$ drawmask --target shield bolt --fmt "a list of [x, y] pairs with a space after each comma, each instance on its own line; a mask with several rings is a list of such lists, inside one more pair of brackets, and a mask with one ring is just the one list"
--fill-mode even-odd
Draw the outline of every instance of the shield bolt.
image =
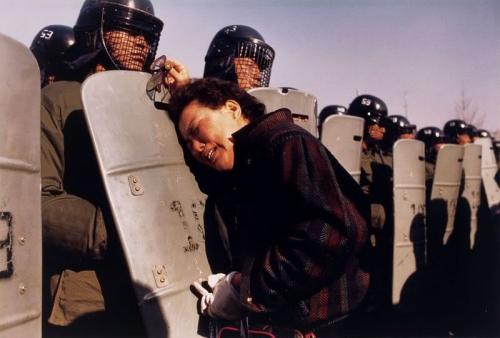
[[19, 244], [22, 246], [24, 246], [26, 242], [25, 238], [24, 237], [20, 237], [19, 240]]
[[19, 290], [19, 294], [24, 295], [26, 292], [26, 286], [25, 288], [24, 284], [20, 284], [18, 290]]

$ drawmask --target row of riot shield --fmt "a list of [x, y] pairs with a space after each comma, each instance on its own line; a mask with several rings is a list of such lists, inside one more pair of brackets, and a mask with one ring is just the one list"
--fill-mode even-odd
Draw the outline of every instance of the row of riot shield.
[[[392, 301], [394, 305], [400, 304], [402, 295], [406, 297], [413, 292], [413, 297], [420, 297], [414, 292], [423, 291], [414, 285], [418, 282], [415, 277], [443, 247], [449, 245], [450, 237], [455, 241], [465, 243], [470, 250], [474, 246], [477, 229], [477, 214], [480, 202], [482, 181], [486, 193], [489, 207], [492, 213], [499, 213], [500, 195], [498, 186], [495, 181], [495, 175], [498, 169], [489, 139], [482, 139], [473, 144], [462, 146], [447, 144], [440, 150], [435, 167], [434, 179], [431, 186], [426, 186], [425, 163], [425, 151], [423, 143], [415, 140], [400, 140], [395, 143], [393, 149], [394, 162], [393, 171], [394, 234], [393, 242]], [[346, 115], [332, 115], [323, 122], [321, 141], [358, 183], [361, 175], [361, 155], [364, 120], [360, 118]], [[317, 105], [314, 97], [303, 91], [286, 88], [258, 88], [248, 91], [265, 103], [268, 113], [284, 106], [297, 113], [294, 116], [295, 122], [316, 136], [317, 130], [314, 123]]]
[[0, 193], [0, 297], [2, 301], [0, 308], [0, 338], [22, 337], [41, 337], [42, 251], [40, 177], [40, 77], [37, 63], [29, 49], [20, 43], [0, 33], [0, 180], [1, 184]]
[[[463, 146], [447, 144], [440, 149], [437, 157], [432, 185], [426, 187], [424, 161], [424, 147], [421, 142], [413, 140], [398, 140], [393, 147], [394, 165], [393, 179], [394, 185], [394, 233], [392, 303], [396, 305], [400, 303], [402, 295], [408, 295], [408, 286], [415, 282], [410, 279], [430, 263], [437, 267], [450, 262], [444, 259], [459, 260], [459, 254], [474, 249], [478, 224], [478, 211], [481, 200], [481, 181], [486, 192], [490, 194], [487, 201], [492, 215], [497, 211], [499, 194], [497, 184], [492, 177], [498, 169], [491, 156], [493, 156], [492, 148], [488, 148], [488, 139], [476, 143]], [[462, 269], [466, 262], [462, 262], [453, 268]], [[416, 293], [415, 297], [421, 297]]]

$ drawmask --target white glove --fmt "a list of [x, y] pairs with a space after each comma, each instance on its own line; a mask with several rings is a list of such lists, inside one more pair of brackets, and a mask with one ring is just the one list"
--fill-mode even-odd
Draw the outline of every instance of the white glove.
[[214, 298], [213, 292], [211, 292], [219, 280], [223, 279], [226, 275], [222, 273], [217, 273], [219, 274], [209, 275], [207, 280], [208, 288], [203, 287], [200, 282], [193, 282], [193, 285], [198, 292], [201, 295], [198, 312], [202, 314], [207, 315], [207, 309], [212, 302]]
[[232, 321], [237, 320], [242, 318], [242, 306], [239, 298], [239, 294], [231, 283], [231, 279], [236, 272], [232, 272], [226, 276], [222, 274], [213, 275], [209, 276], [208, 281], [209, 287], [214, 291], [211, 293], [198, 282], [194, 282], [193, 285], [202, 296], [200, 300], [200, 312], [216, 319], [223, 319]]

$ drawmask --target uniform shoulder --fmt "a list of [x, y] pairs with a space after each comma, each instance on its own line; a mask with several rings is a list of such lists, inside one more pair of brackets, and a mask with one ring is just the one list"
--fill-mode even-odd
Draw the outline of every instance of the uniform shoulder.
[[55, 98], [68, 95], [73, 95], [77, 94], [79, 97], [81, 88], [81, 83], [74, 81], [57, 81], [42, 88], [42, 95], [51, 98]]
[[82, 109], [81, 92], [81, 83], [72, 81], [59, 81], [42, 88], [42, 105], [49, 111], [72, 112], [70, 111]]

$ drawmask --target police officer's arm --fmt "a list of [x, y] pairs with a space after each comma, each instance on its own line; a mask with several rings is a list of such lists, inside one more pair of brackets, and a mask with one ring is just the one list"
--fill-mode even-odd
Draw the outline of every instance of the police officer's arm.
[[[284, 233], [278, 243], [268, 248], [262, 256], [256, 258], [250, 276], [242, 275], [241, 285], [245, 285], [245, 279], [249, 280], [249, 291], [256, 310], [276, 309], [286, 301], [304, 299], [336, 281], [345, 273], [347, 264], [364, 244], [368, 236], [366, 222], [359, 212], [359, 206], [355, 206], [339, 193], [337, 178], [325, 148], [311, 137], [294, 137], [274, 147], [271, 164], [275, 177], [285, 190], [285, 196], [289, 196], [290, 212], [294, 212], [296, 220], [302, 215], [307, 215], [304, 219], [294, 224], [276, 224], [276, 228]], [[246, 291], [242, 290], [244, 300]]]
[[45, 244], [77, 255], [95, 259], [102, 259], [106, 246], [106, 232], [101, 211], [90, 202], [77, 196], [69, 194], [64, 190], [63, 180], [64, 172], [64, 146], [63, 123], [64, 117], [62, 112], [67, 108], [61, 106], [69, 103], [65, 102], [55, 103], [54, 100], [42, 95], [41, 118], [41, 139], [42, 211], [43, 239]]

